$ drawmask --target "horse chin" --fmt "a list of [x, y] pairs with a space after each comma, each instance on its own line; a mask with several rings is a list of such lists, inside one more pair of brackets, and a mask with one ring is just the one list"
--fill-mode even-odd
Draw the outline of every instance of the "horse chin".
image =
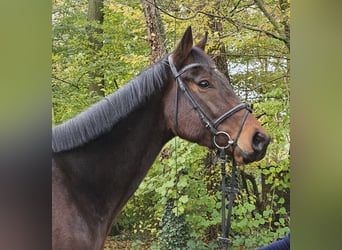
[[244, 165], [257, 161], [261, 160], [265, 155], [266, 151], [258, 154], [254, 152], [250, 153], [248, 153], [242, 150], [241, 148], [237, 147], [236, 147], [234, 151], [234, 158], [237, 164], [240, 165]]

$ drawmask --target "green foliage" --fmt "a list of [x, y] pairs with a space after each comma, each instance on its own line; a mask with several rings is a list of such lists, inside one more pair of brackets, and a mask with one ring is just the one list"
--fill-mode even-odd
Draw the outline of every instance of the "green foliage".
[[160, 249], [165, 250], [178, 250], [185, 249], [188, 241], [190, 237], [189, 236], [189, 230], [188, 226], [186, 222], [184, 213], [180, 215], [176, 215], [173, 210], [175, 209], [173, 201], [171, 199], [165, 204], [160, 225], [159, 235], [158, 239], [160, 243]]
[[[149, 51], [148, 44], [146, 40], [146, 29], [140, 27], [144, 27], [144, 16], [139, 5], [125, 2], [120, 3], [115, 1], [108, 2], [103, 10], [105, 18], [103, 24], [93, 23], [87, 22], [87, 1], [57, 0], [53, 6], [53, 33], [52, 68], [52, 77], [54, 124], [57, 124], [70, 118], [81, 112], [84, 108], [99, 100], [100, 97], [95, 93], [89, 92], [89, 87], [92, 82], [97, 80], [89, 76], [96, 71], [96, 75], [103, 75], [105, 84], [103, 90], [105, 94], [111, 93], [123, 85], [135, 76], [144, 68], [148, 65], [148, 55]], [[93, 47], [89, 40], [89, 27], [100, 28], [104, 31], [100, 34], [92, 33], [103, 45], [100, 50], [94, 51]], [[129, 25], [130, 29], [126, 29]]]
[[275, 210], [273, 206], [277, 202], [271, 202], [272, 205], [267, 205], [263, 211], [258, 212], [254, 203], [247, 200], [248, 197], [244, 190], [239, 194], [238, 203], [234, 205], [233, 211], [232, 230], [234, 233], [233, 246], [243, 246], [247, 249], [254, 249], [261, 246], [266, 245], [278, 238], [283, 238], [289, 230], [288, 225], [289, 221], [282, 217], [275, 217], [276, 214], [286, 215], [287, 211], [283, 206]]

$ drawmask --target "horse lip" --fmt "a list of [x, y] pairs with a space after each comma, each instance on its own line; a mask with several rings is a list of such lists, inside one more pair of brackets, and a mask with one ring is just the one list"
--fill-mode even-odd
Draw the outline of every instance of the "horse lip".
[[239, 158], [243, 160], [241, 161], [237, 161], [237, 163], [242, 164], [242, 165], [247, 164], [258, 161], [264, 158], [265, 154], [266, 154], [266, 150], [257, 153], [255, 152], [251, 153], [247, 153], [243, 151], [243, 150], [236, 146], [235, 151], [238, 150]]
[[[263, 159], [266, 154], [266, 149], [262, 151], [256, 152], [255, 151], [250, 153], [248, 153], [244, 151], [238, 146], [236, 146], [234, 150], [234, 156], [237, 164], [241, 165], [245, 165], [254, 162], [258, 161], [262, 159]], [[232, 156], [233, 152], [232, 146], [225, 149], [227, 150], [225, 150], [228, 155]], [[215, 148], [213, 145], [212, 148]]]

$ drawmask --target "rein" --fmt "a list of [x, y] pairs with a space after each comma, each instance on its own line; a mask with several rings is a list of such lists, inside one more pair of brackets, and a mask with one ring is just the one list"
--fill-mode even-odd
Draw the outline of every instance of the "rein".
[[[168, 60], [171, 70], [177, 84], [175, 98], [175, 127], [177, 135], [178, 133], [178, 109], [179, 89], [181, 90], [193, 108], [197, 113], [204, 126], [212, 133], [213, 143], [218, 150], [218, 160], [221, 164], [221, 174], [222, 178], [221, 183], [222, 193], [222, 197], [221, 201], [222, 205], [222, 227], [221, 225], [222, 236], [218, 237], [218, 241], [222, 244], [222, 249], [226, 250], [232, 244], [232, 240], [228, 238], [230, 233], [232, 210], [235, 196], [239, 189], [235, 188], [236, 182], [236, 167], [237, 165], [234, 156], [234, 152], [239, 138], [248, 115], [252, 111], [250, 107], [247, 103], [241, 103], [220, 115], [217, 119], [213, 121], [207, 116], [181, 78], [181, 75], [189, 69], [201, 67], [209, 67], [206, 65], [198, 63], [194, 63], [187, 65], [178, 71], [173, 63], [172, 55], [169, 55]], [[223, 121], [242, 109], [246, 109], [240, 124], [235, 140], [225, 131], [219, 131], [217, 128]], [[230, 146], [232, 149], [232, 170], [231, 183], [230, 187], [226, 187], [226, 172], [227, 150]], [[217, 143], [216, 138], [220, 135], [227, 136], [227, 144], [222, 146]], [[228, 194], [229, 194], [228, 214], [226, 218], [226, 206], [225, 202]]]

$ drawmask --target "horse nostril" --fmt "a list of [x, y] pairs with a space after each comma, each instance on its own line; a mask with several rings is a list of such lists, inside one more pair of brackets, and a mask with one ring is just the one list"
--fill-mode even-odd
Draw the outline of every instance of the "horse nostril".
[[266, 135], [265, 134], [260, 132], [256, 132], [253, 137], [252, 142], [252, 146], [255, 151], [265, 151], [270, 141], [270, 138]]

